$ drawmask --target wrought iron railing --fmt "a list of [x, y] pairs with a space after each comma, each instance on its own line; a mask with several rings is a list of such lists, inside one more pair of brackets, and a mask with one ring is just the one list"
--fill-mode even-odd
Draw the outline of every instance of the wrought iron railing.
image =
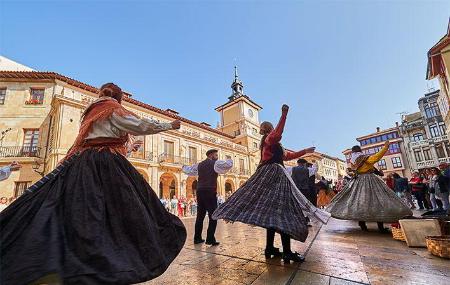
[[139, 152], [132, 152], [129, 157], [130, 158], [143, 160], [150, 161], [154, 161], [154, 157], [153, 152], [145, 151], [146, 152], [141, 152], [137, 151]]
[[38, 157], [40, 152], [40, 148], [36, 146], [3, 146], [1, 147], [0, 148], [0, 157], [4, 158], [7, 157]]
[[177, 156], [169, 154], [160, 154], [158, 157], [158, 162], [161, 163], [165, 163], [179, 165], [191, 165], [197, 163], [197, 161], [196, 159], [192, 159], [185, 157]]

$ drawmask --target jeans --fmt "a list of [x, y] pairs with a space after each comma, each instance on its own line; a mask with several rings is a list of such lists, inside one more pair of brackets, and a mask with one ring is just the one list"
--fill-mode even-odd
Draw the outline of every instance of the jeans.
[[426, 209], [427, 208], [428, 208], [427, 202], [426, 200], [424, 191], [414, 191], [413, 194], [415, 197], [417, 201], [419, 208], [420, 209], [424, 209], [424, 205]]
[[430, 193], [430, 199], [432, 206], [433, 210], [435, 210], [439, 207], [437, 207], [436, 197], [435, 193]]

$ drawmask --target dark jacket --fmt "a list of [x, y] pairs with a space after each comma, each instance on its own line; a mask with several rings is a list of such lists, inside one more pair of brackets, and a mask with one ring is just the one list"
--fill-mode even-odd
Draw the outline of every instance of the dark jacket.
[[292, 178], [296, 185], [299, 190], [309, 190], [310, 186], [309, 172], [308, 168], [304, 167], [297, 166], [292, 169]]
[[442, 174], [441, 173], [438, 177], [437, 184], [438, 182], [440, 192], [445, 193], [449, 192], [449, 190], [450, 178]]
[[394, 191], [397, 192], [406, 192], [408, 189], [408, 180], [409, 179], [400, 177], [400, 178], [395, 179], [394, 186]]
[[210, 190], [211, 191], [217, 191], [217, 181], [218, 175], [214, 169], [214, 166], [216, 161], [209, 159], [207, 159], [199, 163], [198, 168], [198, 181], [197, 190], [200, 191]]

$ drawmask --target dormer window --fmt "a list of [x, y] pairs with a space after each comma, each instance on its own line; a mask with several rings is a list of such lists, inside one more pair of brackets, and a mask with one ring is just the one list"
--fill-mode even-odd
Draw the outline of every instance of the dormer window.
[[30, 91], [30, 96], [29, 100], [26, 101], [25, 104], [30, 105], [42, 105], [44, 101], [44, 97], [45, 89], [43, 88], [31, 88]]

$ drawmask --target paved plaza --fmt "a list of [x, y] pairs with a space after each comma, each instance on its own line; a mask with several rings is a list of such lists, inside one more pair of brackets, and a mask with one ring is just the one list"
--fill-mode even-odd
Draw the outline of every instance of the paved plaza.
[[[425, 248], [408, 248], [405, 243], [393, 240], [390, 234], [381, 234], [376, 231], [376, 224], [369, 224], [369, 233], [361, 232], [356, 222], [342, 221], [333, 219], [325, 226], [316, 225], [312, 227], [308, 239], [304, 244], [293, 240], [293, 249], [307, 256], [305, 263], [285, 265], [279, 258], [266, 260], [263, 254], [265, 243], [265, 231], [260, 228], [248, 226], [240, 223], [230, 224], [219, 221], [216, 238], [222, 243], [217, 247], [193, 244], [192, 235], [194, 227], [194, 218], [184, 219], [188, 232], [188, 239], [181, 253], [164, 274], [155, 280], [143, 284], [148, 285], [192, 285], [229, 285], [248, 284], [255, 285], [272, 284], [276, 285], [339, 284], [425, 284], [432, 285], [449, 284], [450, 276], [450, 261], [430, 255]], [[281, 248], [278, 235], [276, 241]]]

